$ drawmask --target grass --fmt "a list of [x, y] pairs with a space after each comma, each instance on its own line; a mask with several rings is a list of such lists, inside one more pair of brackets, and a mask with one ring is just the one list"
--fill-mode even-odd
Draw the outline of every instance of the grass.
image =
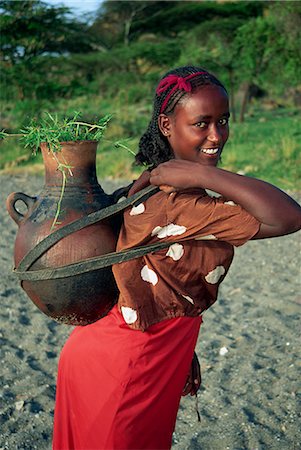
[[[296, 111], [288, 109], [267, 110], [254, 108], [244, 123], [230, 123], [230, 138], [224, 149], [221, 167], [233, 171], [263, 179], [285, 190], [301, 191], [301, 154], [299, 145], [301, 134]], [[85, 118], [89, 120], [93, 117], [113, 113], [113, 118], [109, 125], [104, 137], [99, 144], [97, 159], [97, 171], [99, 179], [110, 178], [134, 179], [144, 169], [132, 166], [134, 158], [132, 154], [123, 148], [115, 148], [114, 142], [128, 138], [126, 145], [136, 153], [138, 144], [138, 138], [147, 126], [150, 115], [150, 106], [136, 105], [119, 102], [110, 102], [106, 99], [92, 102], [90, 98], [84, 97], [80, 99], [70, 100], [68, 104], [64, 103], [64, 111], [61, 104], [54, 105], [58, 111], [69, 114], [77, 108], [85, 112]], [[22, 170], [26, 172], [42, 173], [40, 155], [34, 157], [16, 141], [8, 140], [0, 143], [0, 170], [12, 172]]]
[[231, 124], [231, 135], [223, 155], [223, 167], [230, 170], [243, 173], [243, 174], [263, 179], [284, 189], [296, 190], [297, 191], [301, 190], [301, 155], [299, 142], [301, 133], [299, 123], [297, 116], [280, 114], [270, 111], [268, 115], [256, 115], [249, 117], [244, 124]]
[[[101, 180], [105, 178], [131, 180], [136, 178], [144, 170], [141, 167], [133, 166], [134, 156], [127, 150], [121, 147], [115, 148], [113, 141], [109, 142], [104, 139], [103, 141], [99, 143], [96, 161], [97, 174], [99, 179]], [[131, 149], [136, 150], [138, 143], [138, 139], [128, 139], [126, 145]]]

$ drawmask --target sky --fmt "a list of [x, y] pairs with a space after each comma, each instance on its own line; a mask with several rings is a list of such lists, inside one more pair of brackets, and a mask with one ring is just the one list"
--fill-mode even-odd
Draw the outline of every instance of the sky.
[[70, 8], [71, 10], [75, 15], [80, 17], [80, 15], [86, 13], [90, 13], [96, 11], [102, 2], [102, 0], [44, 0], [46, 4], [47, 3], [54, 6], [65, 6]]

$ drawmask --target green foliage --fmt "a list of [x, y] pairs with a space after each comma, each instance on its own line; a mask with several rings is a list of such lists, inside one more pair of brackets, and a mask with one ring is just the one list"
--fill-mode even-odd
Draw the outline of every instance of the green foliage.
[[[95, 21], [92, 27], [92, 31], [107, 48], [110, 48], [121, 43], [128, 45], [130, 40], [131, 28], [136, 19], [144, 16], [145, 12], [149, 10], [150, 2], [138, 0], [133, 1], [129, 0], [125, 1], [115, 0], [114, 2], [106, 0], [100, 5]], [[153, 1], [152, 4], [157, 4], [162, 2]]]
[[282, 84], [282, 94], [287, 87], [286, 82], [291, 86], [296, 86], [300, 85], [301, 71], [300, 61], [301, 57], [301, 4], [297, 2], [281, 2], [277, 1], [272, 3], [263, 17], [259, 17], [253, 18], [241, 26], [235, 40], [235, 45], [237, 49], [237, 61], [236, 70], [239, 71], [240, 78], [249, 82], [254, 82], [264, 87], [268, 87], [270, 91], [280, 93]]
[[238, 1], [225, 2], [203, 1], [202, 2], [190, 1], [184, 2], [179, 1], [175, 2], [153, 2], [156, 3], [162, 3], [161, 8], [159, 8], [151, 14], [146, 10], [148, 15], [136, 23], [132, 26], [133, 33], [140, 34], [146, 32], [172, 36], [184, 30], [189, 30], [203, 22], [219, 18], [229, 17], [234, 18], [242, 18], [246, 20], [250, 17], [260, 15], [263, 9], [263, 2], [253, 1]]
[[67, 16], [70, 11], [67, 7], [55, 7], [38, 0], [20, 0], [16, 2], [8, 0], [0, 0], [0, 7], [2, 13], [0, 19], [0, 26], [1, 30], [0, 41], [0, 47], [2, 56], [4, 60], [13, 64], [22, 61], [30, 61], [31, 59], [43, 54], [61, 54], [64, 52], [77, 52], [80, 45], [81, 51], [87, 51], [91, 50], [91, 40], [89, 33], [87, 33], [87, 25]]
[[[29, 125], [20, 130], [21, 139], [25, 146], [31, 148], [36, 152], [40, 147], [41, 143], [47, 143], [49, 148], [54, 152], [61, 150], [61, 142], [91, 140], [99, 141], [102, 137], [111, 118], [111, 115], [107, 115], [99, 119], [96, 123], [91, 124], [80, 121], [80, 113], [76, 112], [72, 118], [68, 118], [64, 117], [60, 119], [57, 114], [53, 116], [47, 111], [42, 118], [38, 120], [33, 119]], [[0, 138], [5, 138], [10, 136], [10, 134], [3, 131], [0, 134]]]
[[258, 17], [248, 21], [247, 23], [241, 26], [235, 42], [241, 67], [240, 74], [241, 78], [250, 81], [256, 81], [258, 82], [265, 66], [268, 63], [267, 52], [271, 43], [270, 42], [275, 34], [275, 31], [271, 25], [264, 17]]
[[14, 98], [53, 98], [57, 96], [65, 95], [72, 85], [64, 80], [64, 74], [66, 67], [61, 67], [57, 65], [54, 57], [64, 54], [75, 53], [79, 51], [86, 52], [92, 50], [93, 36], [88, 31], [88, 25], [70, 17], [70, 12], [68, 8], [51, 6], [39, 0], [24, 0], [18, 1], [0, 0], [0, 27], [1, 31], [0, 35], [1, 73], [3, 85], [10, 88], [1, 91], [1, 98], [6, 100]]
[[[172, 67], [189, 64], [199, 65], [213, 71], [226, 86], [230, 95], [232, 122], [235, 111], [234, 106], [241, 108], [248, 93], [248, 86], [256, 84], [266, 94], [261, 100], [261, 110], [270, 104], [278, 116], [280, 110], [277, 105], [289, 106], [300, 97], [301, 61], [301, 3], [286, 1], [261, 2], [253, 1], [200, 1], [103, 1], [93, 23], [83, 24], [70, 15], [68, 8], [50, 6], [38, 0], [0, 1], [1, 17], [0, 49], [2, 53], [0, 98], [1, 102], [1, 127], [11, 132], [24, 128], [32, 116], [39, 120], [46, 109], [54, 119], [56, 114], [71, 118], [75, 111], [84, 111], [85, 122], [93, 124], [94, 118], [113, 113], [114, 117], [106, 134], [111, 142], [102, 139], [98, 156], [98, 169], [109, 176], [132, 177], [132, 154], [123, 148], [115, 148], [112, 141], [130, 138], [130, 144], [125, 143], [136, 152], [139, 137], [144, 131], [149, 121], [155, 85], [162, 74]], [[281, 137], [272, 130], [273, 116], [271, 112], [264, 123], [246, 116], [246, 124], [232, 127], [234, 137], [227, 146], [224, 159], [235, 171], [255, 166], [251, 161], [251, 150], [259, 148], [257, 169], [249, 172], [267, 179], [281, 180], [296, 186], [296, 139], [285, 130]], [[7, 139], [1, 142], [0, 167], [16, 166], [30, 168], [33, 163], [28, 152], [17, 141]], [[291, 127], [292, 117], [281, 119], [287, 130]], [[263, 148], [266, 140], [274, 152], [267, 151], [265, 160]], [[266, 130], [267, 136], [262, 135], [259, 143], [256, 130]], [[40, 163], [38, 155], [34, 161], [36, 171]], [[272, 135], [278, 146], [267, 139]], [[242, 129], [250, 130], [245, 134], [238, 134]], [[249, 112], [254, 107], [251, 100]], [[232, 157], [232, 145], [236, 146]]]
[[283, 93], [284, 90], [281, 91], [281, 85], [286, 87], [300, 86], [301, 72], [301, 67], [300, 63], [301, 57], [301, 3], [288, 1], [282, 2], [277, 1], [272, 3], [267, 13], [267, 20], [270, 25], [275, 30], [275, 34], [271, 39], [267, 51], [269, 59], [269, 63], [265, 71], [263, 83], [270, 83], [273, 87], [274, 92]]
[[[92, 25], [80, 23], [68, 14], [68, 8], [50, 6], [38, 0], [14, 2], [0, 0], [3, 12], [0, 24], [2, 29], [0, 40], [3, 59], [1, 66], [2, 85], [8, 88], [0, 90], [0, 96], [4, 101], [17, 100], [53, 100], [85, 95], [86, 93], [119, 96], [125, 85], [132, 92], [129, 101], [139, 102], [141, 98], [132, 86], [145, 84], [145, 80], [154, 80], [170, 67], [187, 63], [198, 64], [214, 71], [228, 86], [233, 97], [243, 81], [254, 83], [279, 95], [284, 91], [283, 80], [296, 87], [301, 76], [300, 72], [301, 8], [299, 4], [288, 2], [260, 2], [236, 1], [232, 2], [128, 1], [103, 1]], [[104, 33], [117, 37], [109, 44], [105, 43]]]
[[62, 96], [66, 97], [71, 95], [74, 90], [74, 78], [70, 78], [66, 79], [65, 74], [70, 67], [69, 60], [62, 58], [47, 56], [39, 56], [28, 61], [22, 61], [12, 65], [5, 62], [0, 62], [0, 67], [2, 78], [2, 83], [8, 88], [1, 90], [0, 97], [6, 101], [13, 99], [32, 99], [30, 100], [46, 99], [50, 100]]
[[180, 49], [177, 40], [173, 39], [174, 40], [168, 40], [161, 42], [148, 42], [146, 41], [134, 43], [131, 46], [133, 56], [136, 60], [140, 60], [140, 66], [142, 63], [142, 61], [161, 67], [166, 65], [170, 65], [180, 57]]
[[212, 19], [228, 17], [247, 19], [252, 16], [261, 15], [263, 8], [262, 2], [256, 1], [225, 2], [221, 3], [212, 1], [204, 1], [200, 2], [190, 1], [143, 1], [139, 0], [135, 1], [118, 1], [105, 0], [97, 12], [97, 16], [91, 30], [102, 44], [107, 48], [111, 48], [121, 43], [127, 45], [145, 34], [154, 34], [161, 37], [166, 36], [174, 38], [178, 33], [184, 30], [189, 30], [199, 24]]

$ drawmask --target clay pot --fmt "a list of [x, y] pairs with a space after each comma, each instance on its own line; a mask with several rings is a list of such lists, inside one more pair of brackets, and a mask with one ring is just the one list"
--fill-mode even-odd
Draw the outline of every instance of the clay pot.
[[[62, 174], [58, 169], [58, 162], [70, 166], [72, 174], [67, 172], [67, 179], [60, 207], [60, 212], [55, 229], [83, 216], [108, 206], [114, 203], [112, 196], [106, 194], [98, 183], [95, 168], [97, 141], [79, 141], [62, 143], [62, 151], [54, 154], [49, 150], [46, 144], [42, 144], [41, 148], [45, 166], [45, 185], [39, 196], [31, 197], [23, 193], [11, 193], [7, 200], [7, 210], [19, 227], [15, 243], [15, 268], [24, 255], [40, 241], [52, 232], [51, 228], [57, 209], [62, 189]], [[39, 309], [49, 316], [60, 322], [75, 325], [83, 325], [93, 322], [107, 314], [117, 300], [118, 290], [110, 267], [66, 278], [38, 281], [22, 281], [21, 286]], [[58, 267], [89, 258], [115, 251], [117, 232], [112, 222], [107, 219], [92, 225], [65, 237], [51, 248], [34, 263], [30, 270]], [[28, 209], [23, 215], [15, 206], [18, 201], [23, 202]]]

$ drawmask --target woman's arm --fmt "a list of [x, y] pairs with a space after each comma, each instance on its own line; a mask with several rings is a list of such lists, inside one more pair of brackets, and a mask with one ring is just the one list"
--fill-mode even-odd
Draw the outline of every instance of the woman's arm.
[[192, 188], [200, 188], [209, 189], [219, 193], [228, 199], [233, 201], [241, 206], [258, 220], [261, 224], [260, 229], [254, 238], [256, 239], [279, 236], [295, 232], [301, 228], [301, 207], [289, 196], [281, 190], [270, 184], [260, 180], [240, 175], [212, 166], [207, 166], [184, 160], [172, 160], [165, 163], [161, 164], [151, 172], [150, 183], [158, 186], [167, 193], [177, 190]]

